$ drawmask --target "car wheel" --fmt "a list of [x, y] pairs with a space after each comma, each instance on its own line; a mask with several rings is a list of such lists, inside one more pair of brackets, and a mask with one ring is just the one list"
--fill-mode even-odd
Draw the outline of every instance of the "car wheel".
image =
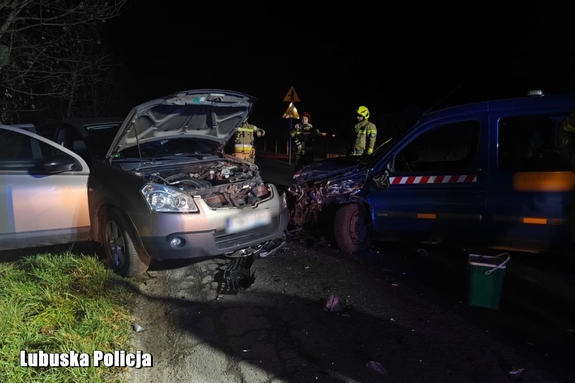
[[145, 273], [148, 269], [151, 260], [147, 254], [141, 254], [137, 249], [134, 241], [135, 237], [134, 233], [129, 223], [119, 210], [115, 209], [111, 209], [107, 214], [105, 225], [105, 240], [104, 245], [107, 256], [115, 272], [125, 277], [129, 277], [139, 275]]
[[334, 233], [336, 242], [340, 250], [352, 253], [358, 252], [369, 248], [370, 244], [370, 238], [369, 236], [365, 210], [358, 203], [352, 203], [344, 205], [338, 209], [335, 215], [334, 228]]

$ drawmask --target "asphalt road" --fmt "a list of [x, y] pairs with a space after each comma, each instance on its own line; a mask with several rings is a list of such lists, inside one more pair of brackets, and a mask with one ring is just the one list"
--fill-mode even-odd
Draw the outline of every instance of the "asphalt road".
[[[213, 260], [194, 264], [176, 263], [156, 264], [140, 287], [135, 321], [146, 330], [134, 334], [134, 348], [153, 354], [155, 367], [129, 371], [130, 382], [293, 382], [507, 382], [511, 380], [526, 382], [573, 382], [572, 361], [575, 355], [570, 325], [573, 315], [566, 309], [557, 308], [533, 280], [517, 278], [512, 272], [505, 276], [499, 310], [468, 305], [466, 275], [459, 267], [465, 264], [454, 254], [429, 252], [425, 255], [398, 247], [379, 245], [364, 254], [350, 255], [304, 236], [290, 236], [285, 251], [255, 261], [238, 285], [239, 290], [229, 289], [223, 277], [228, 260]], [[340, 298], [341, 311], [325, 312], [326, 301], [332, 292]], [[443, 256], [452, 259], [451, 266], [444, 266]]]

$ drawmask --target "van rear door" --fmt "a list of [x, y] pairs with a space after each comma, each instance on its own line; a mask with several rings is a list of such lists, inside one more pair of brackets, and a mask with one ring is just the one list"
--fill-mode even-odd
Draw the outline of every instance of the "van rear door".
[[521, 251], [555, 251], [563, 252], [569, 248], [569, 232], [566, 225], [566, 212], [570, 192], [573, 188], [575, 178], [568, 161], [560, 151], [558, 134], [564, 119], [569, 115], [569, 110], [540, 112], [529, 110], [522, 113], [516, 109], [506, 116], [494, 115], [491, 122], [497, 127], [497, 145], [493, 145], [491, 161], [494, 165], [490, 176], [487, 214], [490, 221], [488, 235], [498, 247]]

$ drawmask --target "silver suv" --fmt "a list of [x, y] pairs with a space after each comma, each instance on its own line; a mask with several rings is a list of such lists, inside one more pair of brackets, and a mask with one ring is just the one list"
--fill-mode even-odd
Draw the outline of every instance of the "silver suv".
[[[66, 143], [77, 145], [62, 132], [63, 123], [37, 127], [41, 136], [59, 135], [63, 147], [27, 132], [20, 132], [29, 138], [39, 140], [62, 152], [56, 156], [52, 152], [48, 160], [59, 164], [55, 172], [44, 168], [35, 179], [54, 180], [54, 193], [60, 194], [60, 202], [67, 206], [65, 211], [70, 223], [83, 216], [86, 205], [89, 218], [89, 239], [102, 243], [117, 272], [125, 277], [144, 273], [152, 260], [179, 259], [204, 259], [217, 256], [237, 257], [271, 251], [283, 243], [289, 216], [285, 197], [274, 185], [264, 183], [256, 165], [224, 154], [223, 147], [238, 127], [250, 114], [256, 99], [250, 96], [228, 90], [191, 90], [170, 95], [135, 107], [119, 125], [107, 152], [99, 150], [95, 138], [105, 136], [103, 129], [113, 129], [113, 120], [106, 124], [75, 123], [68, 126], [68, 133], [80, 138], [87, 149], [81, 157], [66, 148]], [[15, 237], [33, 237], [26, 226], [11, 227], [0, 224], [0, 249], [30, 246], [34, 241], [10, 241]], [[68, 181], [80, 182], [72, 175], [84, 175], [87, 181], [87, 193], [68, 200]], [[32, 217], [38, 214], [38, 210], [30, 210], [26, 204], [18, 204], [12, 213]], [[39, 191], [33, 198], [40, 200], [44, 198]], [[70, 229], [61, 227], [48, 229], [58, 231]], [[0, 179], [6, 175], [0, 166]], [[16, 128], [2, 128], [14, 133]], [[28, 191], [35, 194], [33, 185]], [[32, 177], [27, 181], [34, 185]]]

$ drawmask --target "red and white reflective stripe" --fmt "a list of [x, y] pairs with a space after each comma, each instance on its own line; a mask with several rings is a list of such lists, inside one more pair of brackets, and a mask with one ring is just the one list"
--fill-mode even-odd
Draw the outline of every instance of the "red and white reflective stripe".
[[436, 176], [412, 176], [394, 177], [390, 177], [390, 184], [394, 185], [405, 184], [442, 184], [449, 183], [473, 183], [477, 182], [477, 175], [440, 175]]

